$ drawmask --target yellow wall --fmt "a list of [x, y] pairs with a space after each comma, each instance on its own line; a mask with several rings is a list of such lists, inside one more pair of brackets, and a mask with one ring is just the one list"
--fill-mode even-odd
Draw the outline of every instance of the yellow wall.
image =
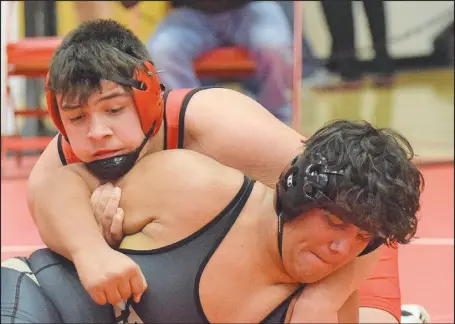
[[[154, 31], [158, 22], [162, 19], [166, 13], [167, 7], [167, 1], [144, 1], [138, 4], [139, 10], [147, 14], [147, 20], [140, 18], [134, 31], [142, 41], [146, 41]], [[57, 31], [59, 36], [63, 36], [77, 26], [77, 16], [73, 1], [57, 1], [57, 20], [58, 24]], [[115, 0], [108, 4], [111, 6], [113, 15], [112, 18], [127, 26], [129, 26], [133, 19], [134, 19], [131, 11], [125, 9]], [[24, 37], [24, 16], [23, 14], [24, 6], [22, 1], [18, 2], [19, 8], [18, 7], [19, 32], [20, 38]], [[153, 21], [149, 22], [148, 16], [152, 17]]]
[[18, 31], [18, 36], [19, 38], [23, 38], [25, 35], [24, 15], [24, 2], [22, 1], [18, 1], [17, 4], [17, 13]]

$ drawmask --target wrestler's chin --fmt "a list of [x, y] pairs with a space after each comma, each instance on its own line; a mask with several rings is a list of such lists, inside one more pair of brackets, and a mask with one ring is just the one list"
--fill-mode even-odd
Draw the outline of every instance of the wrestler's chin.
[[312, 252], [306, 251], [301, 254], [295, 264], [295, 272], [299, 282], [304, 283], [313, 283], [320, 280], [326, 276], [330, 272], [331, 266], [325, 262]]

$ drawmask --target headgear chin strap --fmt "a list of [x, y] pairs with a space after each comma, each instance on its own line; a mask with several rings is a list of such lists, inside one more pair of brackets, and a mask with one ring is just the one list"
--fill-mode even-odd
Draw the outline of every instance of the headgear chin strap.
[[119, 179], [132, 169], [134, 165], [139, 157], [140, 153], [144, 147], [155, 128], [155, 123], [146, 135], [144, 139], [138, 148], [131, 152], [125, 154], [107, 158], [97, 160], [84, 164], [90, 172], [100, 180], [105, 181], [114, 181]]
[[313, 208], [319, 208], [328, 210], [337, 215], [341, 215], [349, 212], [339, 206], [327, 196], [327, 187], [330, 175], [343, 176], [343, 171], [333, 171], [329, 169], [325, 158], [319, 155], [315, 161], [309, 162], [300, 155], [294, 158], [288, 170], [280, 178], [276, 187], [276, 198], [275, 207], [278, 218], [278, 246], [280, 255], [282, 258], [282, 248], [283, 230], [284, 222], [292, 220]]

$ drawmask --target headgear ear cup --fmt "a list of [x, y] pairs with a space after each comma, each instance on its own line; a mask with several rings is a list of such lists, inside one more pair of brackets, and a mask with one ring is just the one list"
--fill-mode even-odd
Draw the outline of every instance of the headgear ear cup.
[[[152, 63], [148, 61], [144, 63], [146, 70], [138, 69], [135, 71], [133, 79], [145, 85], [143, 89], [137, 89], [132, 86], [132, 95], [141, 123], [141, 127], [144, 134], [147, 134], [155, 123], [154, 131], [150, 135], [152, 136], [156, 134], [160, 128], [163, 119], [164, 105], [162, 94], [162, 88], [156, 71]], [[60, 133], [67, 139], [67, 135], [63, 126], [56, 101], [55, 95], [49, 88], [50, 76], [48, 72], [46, 79], [46, 100], [49, 114], [54, 124]]]
[[45, 93], [48, 112], [50, 117], [58, 131], [66, 138], [67, 138], [67, 136], [64, 128], [62, 123], [55, 96], [53, 92], [49, 89], [50, 75], [49, 71], [46, 76], [45, 87]]
[[278, 205], [277, 213], [282, 213], [284, 220], [289, 221], [318, 205], [320, 199], [328, 198], [324, 196], [328, 182], [328, 176], [324, 173], [331, 172], [327, 170], [327, 164], [324, 158], [318, 158], [312, 162], [308, 161], [301, 155], [293, 159], [289, 168], [280, 178], [277, 187]]
[[136, 80], [144, 83], [146, 88], [143, 90], [132, 88], [133, 97], [141, 122], [141, 126], [144, 133], [145, 134], [150, 131], [153, 124], [156, 123], [152, 136], [156, 134], [160, 128], [163, 119], [164, 107], [164, 103], [162, 95], [162, 88], [156, 70], [151, 62], [145, 62], [144, 64], [148, 70], [146, 72], [138, 68], [135, 73], [135, 78]]

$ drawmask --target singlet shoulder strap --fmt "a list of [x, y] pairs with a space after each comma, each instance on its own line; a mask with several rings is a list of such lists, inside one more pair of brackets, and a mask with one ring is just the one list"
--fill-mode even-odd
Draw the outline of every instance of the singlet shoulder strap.
[[173, 89], [166, 92], [164, 97], [165, 103], [165, 112], [164, 116], [165, 120], [165, 132], [164, 149], [171, 149], [184, 148], [184, 131], [185, 115], [187, 107], [192, 97], [198, 92], [213, 87], [203, 87], [199, 88]]
[[284, 324], [289, 307], [294, 297], [298, 295], [305, 288], [306, 284], [302, 284], [295, 290], [281, 303], [270, 313], [260, 322], [261, 324], [274, 323], [280, 323]]
[[69, 143], [65, 140], [61, 134], [58, 134], [57, 145], [58, 152], [61, 163], [64, 165], [81, 162], [81, 160], [76, 156], [71, 147]]
[[165, 96], [165, 138], [164, 149], [172, 149], [181, 148], [179, 144], [181, 142], [183, 148], [184, 126], [184, 118], [186, 107], [189, 101], [185, 99], [189, 96], [188, 95], [195, 89], [177, 89], [168, 91]]

